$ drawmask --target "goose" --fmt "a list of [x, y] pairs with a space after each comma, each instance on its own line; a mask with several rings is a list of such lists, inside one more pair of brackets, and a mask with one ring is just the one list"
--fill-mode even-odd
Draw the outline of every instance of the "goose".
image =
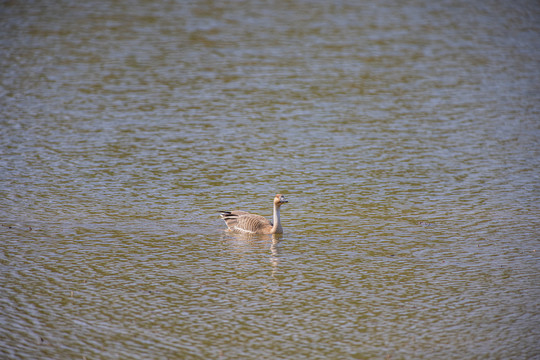
[[229, 231], [254, 234], [282, 234], [283, 232], [280, 219], [280, 209], [281, 205], [288, 202], [283, 195], [278, 194], [274, 197], [273, 204], [274, 204], [273, 211], [273, 222], [270, 221], [262, 216], [244, 211], [237, 210], [233, 211], [220, 211], [220, 215], [227, 225]]

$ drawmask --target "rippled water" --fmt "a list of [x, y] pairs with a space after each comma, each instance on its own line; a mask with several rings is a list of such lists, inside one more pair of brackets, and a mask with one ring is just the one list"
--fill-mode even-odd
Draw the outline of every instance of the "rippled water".
[[[531, 359], [540, 357], [540, 186], [540, 6], [535, 1], [335, 1], [93, 1], [85, 3], [65, 0], [52, 2], [1, 2], [0, 7], [0, 290], [0, 356], [9, 359], [119, 359], [140, 358], [217, 359], [459, 359], [470, 358]], [[270, 217], [272, 197], [280, 191], [291, 201], [282, 208], [284, 236], [246, 238], [225, 234], [217, 210], [245, 209]]]

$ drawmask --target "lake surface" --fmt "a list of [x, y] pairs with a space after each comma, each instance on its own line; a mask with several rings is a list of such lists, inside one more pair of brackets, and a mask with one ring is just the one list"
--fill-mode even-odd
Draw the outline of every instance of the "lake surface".
[[[0, 357], [4, 359], [539, 359], [540, 353], [540, 4], [536, 1], [301, 1], [60, 1], [2, 1], [0, 10]], [[270, 217], [275, 193], [283, 193], [290, 201], [281, 208], [284, 236], [247, 238], [226, 233], [217, 211], [243, 209]]]

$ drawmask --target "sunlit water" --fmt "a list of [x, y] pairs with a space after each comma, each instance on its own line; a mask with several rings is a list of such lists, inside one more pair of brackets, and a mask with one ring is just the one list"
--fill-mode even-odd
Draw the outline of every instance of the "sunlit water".
[[[470, 358], [527, 359], [540, 358], [540, 5], [533, 1], [347, 1], [201, 2], [147, 1], [2, 2], [0, 6], [0, 323], [0, 357], [10, 359], [465, 359]], [[291, 201], [282, 208], [284, 236], [247, 238], [226, 234], [218, 210], [245, 209], [270, 217], [273, 196], [280, 191]]]

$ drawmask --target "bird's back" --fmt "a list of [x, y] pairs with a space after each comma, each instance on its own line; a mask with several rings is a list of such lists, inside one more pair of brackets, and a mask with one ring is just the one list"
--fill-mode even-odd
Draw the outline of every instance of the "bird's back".
[[235, 210], [237, 211], [222, 211], [221, 216], [228, 226], [229, 230], [241, 232], [254, 233], [265, 233], [271, 229], [273, 225], [269, 220], [262, 216], [255, 214], [250, 213], [243, 211]]

